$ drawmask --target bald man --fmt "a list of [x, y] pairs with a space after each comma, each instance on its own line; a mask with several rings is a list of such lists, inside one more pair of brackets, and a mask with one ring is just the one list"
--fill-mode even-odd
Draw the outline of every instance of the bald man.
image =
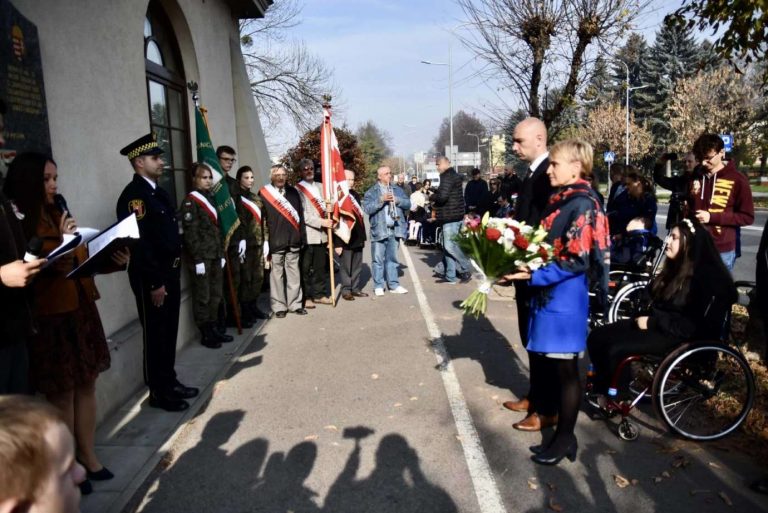
[[369, 215], [372, 253], [372, 273], [374, 284], [374, 294], [378, 297], [385, 295], [385, 284], [392, 294], [404, 294], [409, 291], [399, 284], [398, 270], [399, 266], [397, 253], [400, 240], [407, 237], [407, 214], [411, 204], [409, 198], [401, 188], [392, 182], [392, 175], [390, 167], [384, 166], [378, 169], [377, 174], [378, 181], [364, 195], [362, 207], [364, 212]]
[[[517, 157], [529, 165], [524, 174], [515, 207], [514, 219], [535, 227], [540, 224], [544, 210], [553, 191], [546, 172], [549, 166], [547, 143], [547, 130], [545, 124], [537, 118], [526, 118], [516, 126], [513, 135], [513, 150]], [[544, 395], [539, 390], [548, 385], [547, 381], [552, 381], [551, 376], [542, 375], [541, 368], [545, 357], [539, 353], [529, 353], [530, 365], [530, 390], [525, 398], [519, 401], [509, 401], [504, 403], [505, 407], [513, 411], [523, 411], [529, 413], [525, 419], [512, 425], [515, 429], [526, 431], [536, 431], [556, 424], [557, 405], [537, 404], [537, 395]], [[528, 343], [528, 326], [530, 314], [530, 302], [532, 293], [527, 281], [514, 281], [520, 339], [525, 348]]]

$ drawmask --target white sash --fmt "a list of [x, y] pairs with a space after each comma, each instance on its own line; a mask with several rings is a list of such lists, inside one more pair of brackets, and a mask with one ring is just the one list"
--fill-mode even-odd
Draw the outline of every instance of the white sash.
[[193, 191], [189, 194], [195, 199], [198, 204], [207, 210], [210, 216], [216, 221], [218, 221], [218, 215], [217, 211], [214, 207], [204, 195], [198, 191]]
[[241, 196], [241, 199], [245, 206], [252, 214], [258, 223], [261, 223], [261, 211], [258, 205], [254, 202], [248, 199], [244, 196]]

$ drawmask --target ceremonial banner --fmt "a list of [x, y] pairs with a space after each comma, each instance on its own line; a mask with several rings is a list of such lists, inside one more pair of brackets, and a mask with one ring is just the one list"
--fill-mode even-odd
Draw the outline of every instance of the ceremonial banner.
[[323, 107], [324, 120], [321, 129], [321, 155], [323, 195], [324, 199], [330, 203], [330, 209], [332, 217], [337, 224], [334, 230], [335, 234], [345, 242], [348, 242], [355, 222], [354, 208], [346, 179], [337, 139], [332, 127], [330, 107]]
[[218, 212], [219, 226], [224, 239], [224, 248], [228, 246], [231, 237], [240, 222], [234, 203], [231, 197], [228, 185], [211, 141], [208, 129], [200, 108], [195, 107], [197, 161], [205, 165], [211, 170], [213, 177], [213, 186], [211, 190], [214, 197], [214, 206]]

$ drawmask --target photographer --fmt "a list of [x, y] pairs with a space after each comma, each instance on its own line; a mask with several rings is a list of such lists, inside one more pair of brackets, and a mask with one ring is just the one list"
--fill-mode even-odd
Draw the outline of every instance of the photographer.
[[672, 226], [678, 223], [684, 218], [688, 216], [689, 200], [690, 202], [689, 193], [691, 189], [691, 183], [697, 173], [696, 169], [700, 163], [691, 151], [684, 156], [684, 172], [682, 175], [667, 177], [667, 169], [671, 167], [671, 163], [677, 160], [677, 154], [673, 153], [665, 153], [660, 157], [655, 166], [653, 176], [655, 183], [672, 192], [670, 199], [666, 227], [668, 231]]

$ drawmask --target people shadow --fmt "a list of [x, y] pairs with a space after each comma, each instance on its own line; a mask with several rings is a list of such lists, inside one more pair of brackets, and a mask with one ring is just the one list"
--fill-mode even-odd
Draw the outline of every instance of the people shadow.
[[247, 347], [231, 366], [227, 372], [225, 379], [230, 379], [242, 371], [262, 364], [264, 358], [263, 354], [257, 354], [265, 349], [268, 345], [265, 334], [259, 333], [250, 342]]
[[323, 509], [323, 513], [358, 513], [362, 511], [373, 513], [451, 513], [457, 511], [457, 507], [447, 492], [429, 482], [421, 469], [418, 454], [400, 434], [388, 434], [381, 439], [375, 457], [376, 467], [367, 478], [358, 479], [357, 474], [359, 470], [362, 450], [360, 440], [372, 434], [374, 430], [364, 427], [345, 429], [344, 438], [354, 438], [355, 444], [342, 471], [328, 492]]
[[[457, 334], [448, 336], [443, 335], [442, 340], [452, 360], [466, 358], [478, 362], [482, 367], [487, 384], [512, 391], [518, 397], [523, 397], [527, 392], [529, 385], [527, 362], [523, 362], [512, 348], [504, 335], [498, 331], [486, 315], [476, 318], [466, 315], [462, 318], [461, 330]], [[459, 307], [457, 302], [454, 306]]]
[[[243, 502], [248, 506], [246, 511], [275, 513], [279, 512], [310, 513], [319, 512], [320, 508], [314, 500], [319, 495], [304, 484], [311, 473], [317, 457], [317, 447], [315, 443], [309, 442], [301, 442], [293, 447], [288, 453], [278, 452], [271, 454], [264, 469], [263, 475], [256, 480], [253, 486], [249, 488], [249, 497]], [[253, 451], [249, 450], [247, 444], [233, 454], [233, 466], [250, 465]]]
[[[226, 511], [217, 498], [225, 498], [228, 493], [239, 493], [239, 490], [248, 485], [249, 475], [231, 466], [227, 452], [223, 447], [237, 430], [245, 415], [243, 409], [218, 413], [210, 419], [203, 430], [200, 441], [192, 448], [183, 453], [170, 467], [162, 471], [156, 481], [158, 486], [150, 495], [142, 512], [194, 511]], [[261, 462], [254, 459], [250, 464], [260, 467], [263, 460], [263, 454]]]

